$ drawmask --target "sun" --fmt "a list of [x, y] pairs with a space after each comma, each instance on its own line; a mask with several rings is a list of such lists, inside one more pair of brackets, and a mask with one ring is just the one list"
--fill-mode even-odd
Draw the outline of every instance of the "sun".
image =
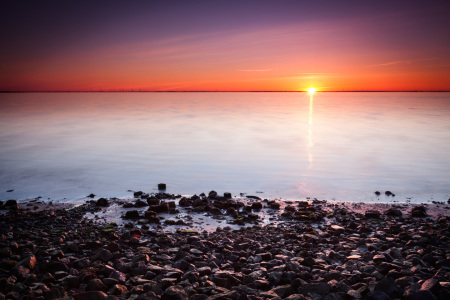
[[308, 88], [309, 95], [310, 94], [314, 94], [316, 92], [316, 88]]

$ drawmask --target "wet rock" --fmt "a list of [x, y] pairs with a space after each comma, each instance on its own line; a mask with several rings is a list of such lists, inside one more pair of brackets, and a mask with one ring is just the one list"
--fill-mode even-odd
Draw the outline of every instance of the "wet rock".
[[231, 193], [227, 192], [224, 193], [224, 198], [229, 199], [233, 198], [232, 197]]
[[208, 198], [213, 199], [218, 195], [216, 191], [213, 190], [208, 193]]
[[386, 215], [396, 217], [402, 217], [402, 213], [401, 210], [393, 208], [388, 209], [385, 213]]
[[169, 212], [169, 204], [166, 202], [162, 202], [158, 205], [150, 205], [148, 210], [153, 211], [157, 213], [160, 213]]
[[101, 198], [97, 200], [96, 205], [102, 207], [108, 207], [109, 205], [109, 201], [105, 198]]
[[426, 207], [422, 206], [417, 206], [411, 209], [411, 216], [414, 217], [425, 217], [427, 216]]
[[366, 220], [367, 219], [380, 219], [381, 213], [379, 211], [375, 210], [367, 210], [365, 213]]
[[136, 198], [140, 197], [143, 193], [142, 191], [137, 191], [133, 193], [134, 197]]
[[258, 201], [259, 202], [253, 202], [251, 206], [252, 209], [255, 210], [261, 210], [263, 208], [262, 203]]
[[147, 202], [140, 199], [139, 199], [134, 203], [134, 207], [138, 207], [137, 208], [148, 206], [148, 203]]
[[123, 217], [125, 219], [138, 219], [140, 217], [139, 212], [140, 211], [134, 210], [130, 210], [128, 211], [127, 211]]
[[3, 206], [8, 209], [17, 208], [19, 207], [17, 201], [15, 200], [7, 200], [4, 204]]
[[276, 210], [280, 209], [280, 203], [278, 203], [274, 201], [271, 201], [267, 203], [269, 204], [271, 209], [275, 209]]

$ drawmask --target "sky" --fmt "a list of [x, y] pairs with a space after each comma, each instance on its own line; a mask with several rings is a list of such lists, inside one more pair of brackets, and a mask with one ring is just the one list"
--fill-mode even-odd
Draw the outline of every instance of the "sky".
[[119, 91], [123, 90], [148, 91], [303, 91], [312, 87], [320, 91], [450, 91], [450, 1], [382, 0], [374, 1], [318, 0], [235, 1], [231, 0], [187, 1], [46, 1], [0, 1], [0, 91]]

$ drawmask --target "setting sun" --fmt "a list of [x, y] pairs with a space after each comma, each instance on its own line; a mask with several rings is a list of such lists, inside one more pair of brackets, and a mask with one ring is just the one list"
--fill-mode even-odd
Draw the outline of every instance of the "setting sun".
[[316, 88], [309, 88], [308, 91], [310, 94], [314, 94], [316, 92]]

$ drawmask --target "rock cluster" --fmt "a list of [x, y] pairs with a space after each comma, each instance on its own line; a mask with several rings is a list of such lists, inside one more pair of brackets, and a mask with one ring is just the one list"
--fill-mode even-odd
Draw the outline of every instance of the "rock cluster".
[[[50, 210], [35, 212], [15, 208], [0, 216], [0, 299], [172, 299], [412, 299], [450, 299], [450, 220], [446, 217], [435, 219], [427, 218], [425, 209], [416, 209], [407, 216], [394, 211], [384, 214], [374, 210], [361, 214], [339, 208], [323, 211], [320, 204], [301, 203], [287, 206], [279, 217], [285, 221], [275, 226], [252, 225], [235, 230], [225, 227], [209, 233], [183, 229], [168, 234], [162, 226], [154, 228], [133, 226], [121, 227], [114, 224], [100, 225], [83, 217], [87, 211], [95, 211], [108, 204], [107, 199], [66, 210]], [[232, 199], [211, 194], [179, 201], [195, 209], [194, 201], [210, 201], [210, 210], [218, 207], [220, 213], [236, 207], [229, 204]], [[149, 206], [146, 215], [156, 218], [162, 201], [151, 200], [149, 195], [144, 202]], [[250, 215], [251, 211], [262, 207], [252, 204], [248, 210], [236, 210], [237, 216]], [[142, 217], [139, 211], [131, 209], [128, 218]], [[167, 201], [164, 209], [178, 209]], [[223, 204], [220, 208], [215, 205], [216, 201]]]

